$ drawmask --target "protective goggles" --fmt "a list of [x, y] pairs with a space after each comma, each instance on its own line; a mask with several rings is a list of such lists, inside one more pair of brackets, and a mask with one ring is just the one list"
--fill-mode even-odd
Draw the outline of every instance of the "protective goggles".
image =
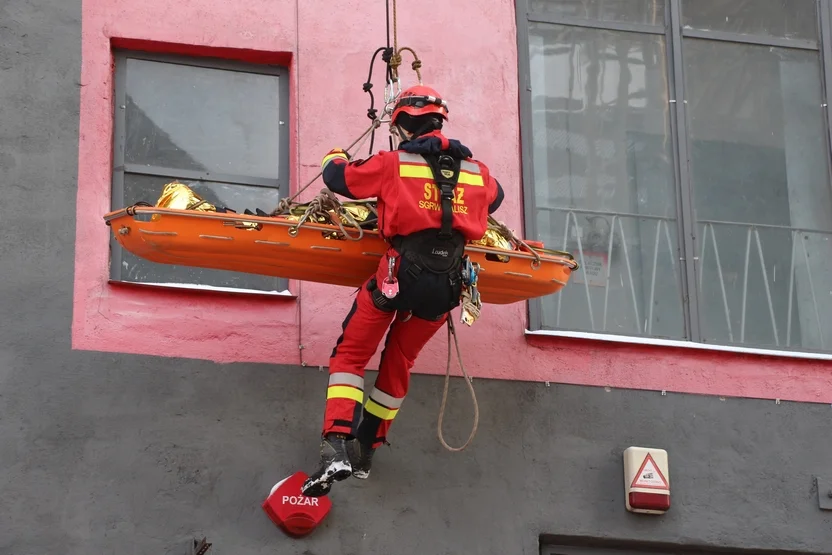
[[446, 112], [450, 112], [447, 103], [442, 99], [430, 96], [409, 96], [399, 100], [397, 104], [397, 108], [407, 106], [411, 106], [417, 108], [422, 108], [431, 105], [436, 105], [444, 108]]

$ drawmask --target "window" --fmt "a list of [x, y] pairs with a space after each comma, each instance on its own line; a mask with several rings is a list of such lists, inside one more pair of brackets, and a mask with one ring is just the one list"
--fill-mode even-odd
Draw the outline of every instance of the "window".
[[[245, 209], [271, 211], [288, 191], [288, 85], [283, 68], [120, 51], [115, 55], [115, 86], [114, 163], [112, 208], [119, 209], [139, 201], [155, 204], [167, 183], [176, 180], [187, 185], [206, 201], [243, 213]], [[153, 263], [130, 254], [112, 240], [111, 280], [169, 286], [204, 287], [261, 292], [281, 292], [287, 289], [286, 279], [209, 269]]]
[[611, 538], [601, 538], [582, 536], [544, 534], [539, 537], [539, 555], [774, 555], [781, 554], [798, 555], [795, 551], [756, 549], [732, 547], [723, 547], [717, 548], [708, 545], [674, 544], [659, 542], [636, 540], [622, 540]]
[[627, 336], [784, 351], [832, 352], [832, 187], [830, 183], [829, 115], [825, 93], [832, 80], [832, 31], [827, 3], [799, 0], [753, 0], [519, 0], [518, 15], [521, 58], [524, 172], [527, 234], [553, 248], [571, 251], [582, 266], [562, 293], [530, 302], [531, 330]]

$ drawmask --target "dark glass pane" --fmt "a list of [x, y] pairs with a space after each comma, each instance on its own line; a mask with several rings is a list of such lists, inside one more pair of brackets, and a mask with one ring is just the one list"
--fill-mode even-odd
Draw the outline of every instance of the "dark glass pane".
[[816, 39], [818, 19], [815, 0], [682, 0], [682, 15], [683, 27], [701, 30], [720, 31], [797, 39]]
[[832, 199], [828, 169], [825, 115], [822, 103], [819, 57], [816, 52], [686, 38], [684, 46], [692, 179], [700, 241], [699, 284], [702, 335], [709, 341], [771, 347], [788, 346], [832, 349]]
[[288, 147], [279, 144], [279, 98], [278, 77], [133, 59], [128, 59], [126, 66], [126, 139], [125, 162], [131, 163], [210, 172], [218, 174], [234, 174], [277, 179], [278, 174], [279, 149]]
[[562, 17], [573, 17], [598, 21], [619, 22], [649, 24], [664, 26], [665, 0], [530, 0], [530, 10], [535, 13], [550, 14]]
[[[279, 291], [285, 289], [285, 281], [271, 277], [201, 268], [153, 263], [133, 255], [122, 248], [122, 263], [120, 279], [126, 281], [161, 284], [191, 284], [195, 285], [264, 291]], [[191, 188], [202, 198], [213, 204], [218, 203], [241, 213], [247, 208], [253, 211], [256, 207], [268, 212], [276, 207], [279, 197], [276, 189], [218, 183], [178, 180]], [[124, 179], [125, 200], [123, 205], [130, 205], [139, 201], [143, 201], [155, 204], [165, 185], [175, 179], [127, 174]]]
[[670, 137], [664, 36], [532, 23], [530, 33], [534, 182], [539, 238], [551, 247], [571, 251], [583, 265], [560, 294], [544, 299], [543, 326], [547, 328], [684, 338], [676, 226], [676, 193]]
[[165, 185], [173, 181], [184, 183], [203, 199], [210, 203], [215, 205], [219, 204], [241, 213], [246, 209], [253, 211], [257, 208], [267, 212], [275, 208], [280, 199], [278, 188], [273, 188], [180, 179], [176, 177], [161, 177], [130, 174], [126, 174], [124, 180], [124, 206], [140, 201], [155, 204], [161, 195]]

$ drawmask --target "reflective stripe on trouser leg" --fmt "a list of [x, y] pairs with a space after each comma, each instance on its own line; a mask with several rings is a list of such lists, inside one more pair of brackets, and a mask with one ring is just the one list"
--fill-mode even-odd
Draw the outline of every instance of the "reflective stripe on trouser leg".
[[429, 321], [413, 316], [407, 321], [396, 320], [390, 329], [382, 356], [379, 372], [374, 388], [364, 407], [364, 418], [358, 431], [358, 437], [365, 444], [372, 442], [372, 446], [376, 448], [383, 443], [408, 391], [410, 372], [419, 354], [426, 344], [445, 323], [446, 316], [436, 321]]
[[394, 313], [384, 312], [375, 307], [365, 284], [358, 293], [350, 311], [342, 326], [343, 330], [331, 355], [329, 367], [330, 378], [328, 386], [323, 428], [323, 433], [337, 432], [356, 435], [364, 398], [364, 369], [374, 354], [389, 325]]
[[387, 435], [380, 434], [380, 430], [384, 429], [384, 434], [395, 418], [404, 400], [404, 394], [400, 397], [394, 397], [375, 387], [370, 394], [364, 406], [364, 418], [358, 430], [357, 437], [363, 444], [378, 447], [386, 439]]

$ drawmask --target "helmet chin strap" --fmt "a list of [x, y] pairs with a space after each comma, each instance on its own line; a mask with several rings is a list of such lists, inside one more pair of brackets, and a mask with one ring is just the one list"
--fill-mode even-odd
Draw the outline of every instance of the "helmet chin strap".
[[396, 137], [397, 141], [403, 142], [409, 140], [405, 131], [400, 126], [395, 124], [391, 124], [391, 130], [392, 134]]

